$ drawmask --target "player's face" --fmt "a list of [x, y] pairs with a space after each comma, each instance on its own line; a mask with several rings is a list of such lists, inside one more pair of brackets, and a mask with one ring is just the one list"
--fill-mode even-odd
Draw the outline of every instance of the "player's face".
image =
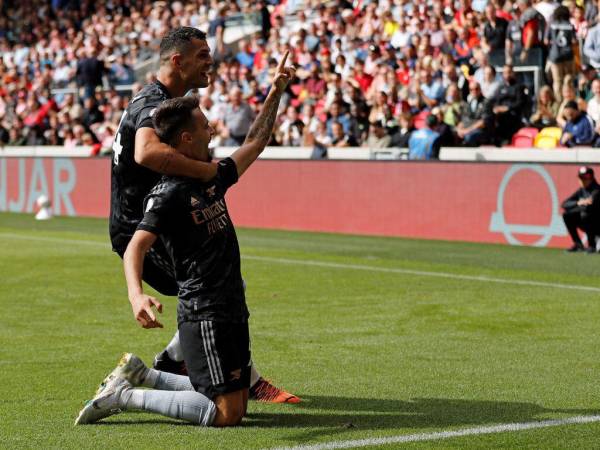
[[185, 82], [188, 90], [198, 88], [203, 88], [209, 86], [209, 75], [213, 62], [210, 52], [210, 48], [205, 40], [193, 39], [190, 47], [190, 51], [182, 54], [180, 69], [181, 77]]
[[193, 133], [194, 145], [194, 150], [196, 158], [202, 161], [211, 161], [211, 156], [210, 151], [208, 147], [211, 140], [215, 133], [215, 131], [210, 124], [208, 120], [199, 108], [193, 111], [195, 124]]

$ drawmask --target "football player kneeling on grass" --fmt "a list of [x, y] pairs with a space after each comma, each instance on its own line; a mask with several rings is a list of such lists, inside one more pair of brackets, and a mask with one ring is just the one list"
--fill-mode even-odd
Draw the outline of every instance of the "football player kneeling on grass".
[[[279, 65], [271, 90], [243, 145], [229, 157], [219, 162], [217, 176], [208, 183], [181, 177], [163, 177], [146, 198], [144, 206], [145, 214], [125, 252], [124, 263], [130, 301], [136, 320], [145, 328], [162, 327], [152, 308], [161, 313], [162, 306], [156, 299], [143, 293], [141, 279], [145, 255], [157, 239], [161, 239], [173, 261], [179, 289], [177, 314], [180, 339], [189, 377], [150, 369], [135, 355], [125, 354], [117, 367], [101, 384], [95, 396], [80, 412], [75, 424], [92, 423], [123, 410], [145, 410], [207, 426], [233, 426], [239, 424], [246, 412], [250, 379], [250, 348], [247, 309], [240, 267], [240, 255], [237, 237], [226, 206], [225, 193], [257, 158], [270, 140], [281, 96], [294, 73], [294, 68], [285, 68], [286, 54]], [[211, 159], [208, 146], [214, 132], [200, 108], [198, 97], [191, 96], [171, 99], [161, 104], [155, 112], [154, 123], [159, 138], [189, 158], [204, 161]], [[137, 385], [153, 389], [136, 389]]]

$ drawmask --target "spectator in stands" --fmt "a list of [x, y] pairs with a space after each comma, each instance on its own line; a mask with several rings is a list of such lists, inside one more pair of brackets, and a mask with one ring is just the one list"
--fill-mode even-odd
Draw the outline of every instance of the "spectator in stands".
[[567, 76], [564, 81], [563, 86], [561, 91], [563, 100], [559, 106], [558, 112], [556, 117], [557, 125], [562, 128], [564, 128], [568, 120], [565, 116], [564, 111], [566, 106], [569, 101], [576, 101], [578, 105], [579, 109], [584, 111], [587, 109], [586, 104], [584, 100], [577, 97], [577, 94], [571, 77]]
[[584, 16], [584, 11], [582, 7], [576, 4], [572, 12], [572, 16], [570, 19], [571, 24], [574, 26], [576, 33], [577, 39], [584, 43], [584, 41], [588, 31], [588, 24]]
[[600, 135], [600, 79], [595, 79], [592, 84], [592, 90], [593, 96], [587, 103], [587, 112], [590, 117], [595, 123], [595, 132]]
[[426, 119], [424, 128], [414, 131], [411, 135], [409, 141], [409, 159], [414, 160], [423, 160], [434, 159], [438, 157], [440, 148], [439, 141], [439, 134], [433, 130], [438, 124], [437, 118], [433, 115], [429, 115]]
[[93, 96], [95, 91], [96, 87], [102, 85], [102, 78], [106, 71], [104, 63], [98, 59], [98, 53], [96, 49], [92, 47], [90, 47], [85, 50], [85, 57], [80, 60], [77, 64], [76, 74], [78, 85], [83, 88], [83, 94], [84, 98]]
[[584, 111], [580, 111], [576, 101], [572, 100], [565, 105], [564, 111], [564, 115], [567, 121], [563, 129], [563, 133], [560, 140], [561, 144], [568, 147], [572, 147], [578, 145], [590, 145], [593, 143], [595, 135], [594, 124], [589, 115]]
[[512, 65], [505, 65], [503, 68], [503, 80], [497, 95], [493, 100], [493, 111], [496, 123], [496, 129], [497, 143], [508, 142], [512, 136], [522, 125], [523, 114], [527, 100], [523, 86], [517, 81]]
[[[597, 250], [597, 240], [600, 233], [600, 187], [595, 178], [593, 168], [584, 166], [579, 169], [578, 174], [581, 187], [561, 204], [564, 210], [563, 217], [564, 222], [573, 242], [573, 246], [566, 251], [570, 252], [580, 252], [585, 251], [589, 253], [595, 253]], [[588, 245], [588, 249], [584, 248], [583, 244], [579, 236], [578, 229], [580, 229], [587, 235]]]
[[337, 147], [354, 147], [358, 145], [354, 138], [350, 135], [344, 132], [342, 124], [338, 122], [333, 122], [331, 125], [331, 130], [332, 134], [330, 138], [330, 146]]
[[84, 100], [84, 111], [82, 119], [84, 126], [89, 128], [91, 125], [99, 123], [104, 120], [104, 114], [100, 110], [97, 102], [95, 97], [89, 97]]
[[[451, 147], [455, 145], [456, 141], [455, 134], [452, 127], [447, 123], [445, 121], [445, 114], [441, 107], [434, 107], [431, 111], [431, 115], [435, 116], [437, 124], [431, 129], [439, 134], [439, 147]], [[460, 117], [460, 112], [457, 116]]]
[[271, 28], [271, 18], [269, 10], [266, 1], [258, 1], [255, 7], [260, 16], [261, 32], [261, 36], [262, 40], [267, 41], [269, 37]]
[[341, 124], [343, 128], [345, 134], [351, 134], [351, 122], [349, 116], [346, 114], [342, 114], [342, 109], [341, 104], [338, 100], [331, 105], [329, 113], [329, 118], [327, 121], [327, 126], [328, 134], [333, 138], [332, 124], [336, 122]]
[[391, 137], [391, 141], [390, 146], [393, 147], [404, 148], [408, 148], [408, 144], [410, 137], [412, 133], [415, 129], [413, 121], [413, 116], [409, 113], [401, 113], [399, 119], [399, 124], [398, 128], [395, 133]]
[[387, 132], [385, 125], [382, 120], [378, 120], [370, 123], [370, 127], [369, 136], [365, 145], [370, 148], [386, 148], [390, 146], [391, 142], [391, 136]]
[[[313, 135], [313, 141], [314, 145], [324, 148], [329, 147], [332, 143], [332, 138], [327, 132], [327, 127], [325, 122], [319, 122]], [[337, 129], [335, 134], [339, 136], [339, 132]], [[343, 127], [342, 129], [342, 135], [343, 133]]]
[[456, 129], [457, 136], [462, 142], [463, 146], [473, 147], [489, 143], [490, 141], [494, 118], [491, 109], [491, 104], [484, 98], [479, 85], [476, 81], [469, 82], [469, 94], [461, 112], [461, 117]]
[[457, 85], [454, 83], [448, 86], [446, 93], [445, 103], [439, 108], [443, 114], [442, 115], [441, 122], [453, 127], [457, 125], [460, 120], [461, 112], [463, 110], [465, 103], [462, 99], [461, 93]]
[[585, 1], [585, 12], [584, 17], [587, 23], [590, 27], [594, 26], [597, 22], [598, 17], [600, 12], [598, 7], [599, 1], [591, 0]]
[[244, 141], [254, 118], [254, 114], [250, 106], [242, 99], [242, 92], [239, 87], [235, 87], [231, 92], [228, 105], [225, 109], [224, 116], [220, 126], [221, 134], [225, 141], [225, 146], [240, 146]]
[[552, 21], [549, 25], [547, 35], [545, 42], [550, 47], [548, 56], [549, 66], [554, 92], [556, 92], [558, 100], [561, 101], [560, 90], [566, 76], [574, 74], [575, 70], [573, 46], [576, 42], [576, 35], [574, 27], [570, 22], [570, 14], [568, 8], [561, 5], [556, 8], [552, 16]]
[[531, 126], [540, 129], [547, 127], [555, 126], [557, 123], [556, 119], [559, 106], [558, 102], [556, 102], [552, 88], [546, 85], [542, 87], [539, 91], [534, 114], [530, 118], [530, 122]]
[[109, 71], [109, 81], [111, 85], [117, 86], [128, 85], [132, 84], [135, 80], [134, 72], [132, 68], [126, 61], [124, 55], [120, 55], [116, 56], [112, 55], [108, 60], [110, 64]]
[[224, 37], [226, 25], [226, 18], [228, 10], [227, 4], [221, 3], [218, 7], [218, 12], [216, 17], [210, 21], [207, 32], [208, 37], [215, 38], [215, 49], [212, 50], [217, 57], [216, 61], [222, 61], [226, 55], [225, 43], [224, 42]]
[[19, 128], [15, 127], [11, 127], [8, 131], [8, 140], [7, 145], [12, 146], [21, 146], [26, 145], [27, 138], [23, 134], [23, 130]]
[[289, 105], [286, 110], [286, 115], [283, 121], [275, 131], [276, 142], [283, 146], [302, 146], [303, 142], [304, 123], [300, 120], [296, 107]]
[[598, 78], [600, 72], [598, 71], [588, 64], [582, 64], [577, 84], [578, 92], [578, 96], [580, 100], [586, 101], [590, 100], [593, 96], [592, 89], [592, 84], [594, 80]]
[[423, 69], [420, 74], [420, 84], [417, 91], [419, 98], [427, 107], [431, 108], [439, 104], [444, 99], [444, 87], [438, 80], [434, 79], [431, 69]]
[[493, 99], [496, 95], [501, 85], [501, 82], [498, 77], [495, 68], [489, 64], [482, 67], [483, 75], [481, 81], [477, 80], [479, 82], [483, 96], [488, 100]]
[[[596, 23], [593, 27], [589, 29], [584, 43], [583, 53], [588, 59], [591, 66], [596, 70], [600, 70], [600, 23], [596, 22]], [[600, 18], [600, 14], [596, 17]]]
[[483, 30], [483, 34], [482, 47], [489, 56], [490, 63], [493, 65], [500, 65], [504, 63], [504, 53], [506, 42], [506, 35], [508, 24], [506, 20], [497, 16], [496, 7], [492, 2], [488, 2], [485, 8], [485, 16], [487, 20], [485, 23]]
[[542, 53], [542, 47], [545, 25], [544, 17], [533, 8], [531, 0], [516, 0], [516, 7], [513, 11], [513, 20], [509, 23], [507, 31], [506, 50], [506, 63], [513, 65], [536, 65], [542, 67], [543, 60]]

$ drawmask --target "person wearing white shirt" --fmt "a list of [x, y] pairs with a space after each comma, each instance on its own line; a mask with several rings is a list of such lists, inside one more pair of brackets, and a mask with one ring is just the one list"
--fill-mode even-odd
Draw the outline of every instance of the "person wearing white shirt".
[[587, 108], [587, 112], [590, 117], [594, 120], [596, 133], [600, 133], [600, 79], [595, 79], [592, 83], [592, 92], [594, 96], [588, 101]]

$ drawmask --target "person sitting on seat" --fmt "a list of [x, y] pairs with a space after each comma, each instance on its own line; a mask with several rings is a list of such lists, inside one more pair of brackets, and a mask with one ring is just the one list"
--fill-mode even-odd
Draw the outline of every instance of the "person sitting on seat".
[[[563, 217], [565, 225], [574, 243], [567, 251], [570, 252], [578, 252], [585, 251], [588, 253], [597, 253], [597, 236], [600, 235], [600, 187], [595, 178], [593, 169], [591, 167], [583, 166], [579, 169], [578, 176], [580, 181], [581, 187], [562, 203], [562, 207], [565, 211]], [[578, 229], [582, 230], [586, 233], [588, 241], [588, 249], [584, 248], [583, 244], [578, 233]]]

